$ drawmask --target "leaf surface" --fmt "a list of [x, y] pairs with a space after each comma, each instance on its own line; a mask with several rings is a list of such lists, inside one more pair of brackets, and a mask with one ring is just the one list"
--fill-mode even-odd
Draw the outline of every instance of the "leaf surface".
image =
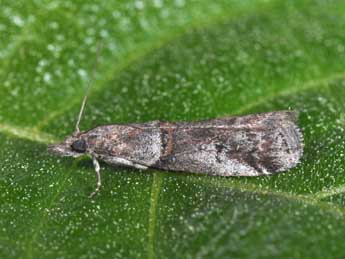
[[[344, 221], [345, 87], [345, 6], [343, 1], [211, 1], [187, 2], [178, 0], [169, 2], [87, 1], [3, 1], [0, 17], [0, 89], [1, 93], [0, 110], [0, 258], [97, 258], [101, 257], [124, 258], [279, 258], [317, 258], [344, 257], [342, 246]], [[93, 200], [86, 198], [95, 185], [92, 163], [87, 159], [74, 160], [47, 155], [46, 145], [72, 133], [83, 94], [93, 66], [98, 41], [103, 45], [100, 63], [80, 128], [88, 129], [101, 124], [139, 122], [152, 120], [185, 121], [286, 109], [298, 110], [300, 114], [299, 122], [304, 134], [305, 146], [303, 159], [297, 167], [287, 172], [269, 177], [249, 178], [225, 178], [150, 170], [145, 171], [101, 165], [103, 186], [100, 194]]]

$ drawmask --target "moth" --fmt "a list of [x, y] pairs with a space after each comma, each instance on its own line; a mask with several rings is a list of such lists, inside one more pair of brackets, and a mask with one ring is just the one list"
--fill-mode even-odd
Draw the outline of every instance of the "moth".
[[255, 176], [268, 175], [285, 171], [296, 166], [299, 162], [303, 153], [303, 136], [297, 125], [298, 114], [293, 111], [279, 111], [241, 116], [236, 116], [192, 122], [172, 122], [154, 121], [143, 123], [138, 123], [103, 125], [81, 132], [79, 126], [91, 83], [84, 97], [80, 110], [74, 133], [66, 138], [63, 142], [49, 146], [49, 151], [55, 155], [76, 157], [87, 155], [92, 158], [97, 180], [97, 185], [95, 191], [91, 193], [90, 197], [94, 196], [100, 189], [101, 185], [100, 166], [98, 161], [101, 160], [111, 165], [128, 166], [143, 170], [150, 168], [172, 171], [201, 173], [210, 175], [229, 176]]

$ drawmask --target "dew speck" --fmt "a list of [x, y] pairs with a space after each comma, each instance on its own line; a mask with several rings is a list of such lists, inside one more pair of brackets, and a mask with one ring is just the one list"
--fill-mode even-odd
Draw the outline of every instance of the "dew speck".
[[13, 16], [12, 19], [13, 23], [18, 26], [21, 27], [24, 25], [24, 20], [19, 16]]
[[161, 0], [153, 0], [153, 6], [156, 8], [162, 8], [163, 6], [163, 1]]
[[47, 83], [51, 83], [52, 77], [50, 73], [49, 72], [45, 72], [47, 73], [44, 73], [43, 78], [44, 82]]
[[81, 68], [77, 70], [78, 75], [79, 75], [82, 80], [86, 80], [88, 76], [86, 70], [85, 69], [81, 69]]
[[134, 6], [135, 8], [140, 10], [144, 9], [144, 2], [139, 0], [138, 0], [134, 2]]
[[12, 88], [10, 92], [11, 96], [16, 97], [17, 97], [19, 93], [19, 89], [17, 88]]
[[100, 31], [100, 36], [103, 38], [108, 38], [109, 36], [109, 32], [107, 30], [103, 29]]
[[57, 30], [59, 28], [59, 24], [55, 21], [51, 21], [53, 22], [50, 22], [48, 26], [52, 29], [55, 30]]
[[338, 44], [340, 45], [336, 45], [338, 46], [336, 47], [338, 52], [341, 53], [343, 53], [345, 50], [345, 45], [341, 44]]
[[48, 44], [47, 49], [52, 52], [54, 52], [56, 48], [55, 47], [53, 44]]
[[175, 6], [179, 7], [183, 7], [185, 4], [185, 0], [176, 0], [174, 1], [175, 5]]
[[75, 60], [73, 59], [69, 59], [67, 62], [68, 66], [70, 67], [74, 67], [75, 65]]
[[92, 37], [85, 37], [84, 42], [86, 45], [93, 45], [94, 43], [94, 38]]

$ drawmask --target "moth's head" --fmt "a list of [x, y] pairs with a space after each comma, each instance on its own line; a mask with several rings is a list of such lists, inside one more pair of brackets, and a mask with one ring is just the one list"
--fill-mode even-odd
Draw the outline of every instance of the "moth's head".
[[77, 135], [73, 135], [68, 137], [62, 142], [57, 144], [53, 144], [48, 146], [48, 151], [53, 154], [61, 156], [65, 156], [78, 157], [83, 155], [86, 154], [87, 150], [87, 143], [85, 139], [79, 134]]

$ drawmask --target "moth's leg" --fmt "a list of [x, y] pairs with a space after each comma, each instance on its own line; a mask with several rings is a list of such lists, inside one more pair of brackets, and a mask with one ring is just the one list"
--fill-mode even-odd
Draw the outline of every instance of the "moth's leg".
[[141, 170], [149, 169], [147, 168], [149, 167], [138, 164], [136, 164], [132, 162], [130, 162], [131, 164], [129, 165], [137, 169], [143, 169]]
[[111, 163], [120, 164], [118, 165], [123, 165], [136, 168], [139, 169], [146, 169], [149, 167], [139, 164], [135, 163], [131, 161], [121, 158], [115, 157], [111, 157], [113, 158], [107, 160]]
[[99, 192], [101, 185], [100, 167], [100, 166], [97, 160], [93, 155], [92, 158], [92, 159], [95, 170], [96, 178], [97, 180], [96, 187], [95, 191], [90, 194], [89, 197], [90, 198], [91, 198], [96, 194]]

